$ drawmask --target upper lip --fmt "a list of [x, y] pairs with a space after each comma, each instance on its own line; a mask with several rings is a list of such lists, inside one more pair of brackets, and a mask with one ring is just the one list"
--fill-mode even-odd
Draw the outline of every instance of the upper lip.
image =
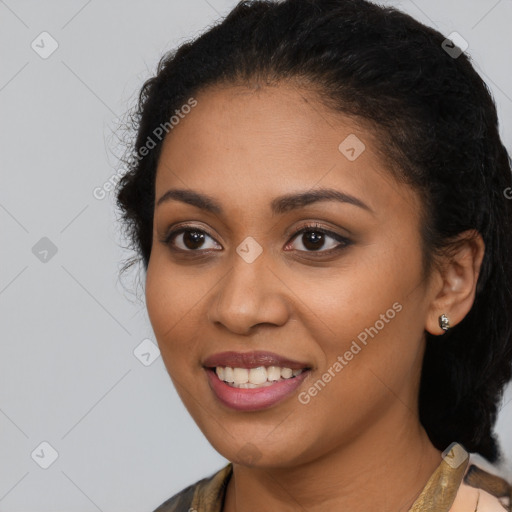
[[219, 366], [223, 367], [240, 368], [254, 368], [262, 366], [268, 367], [273, 366], [295, 369], [300, 369], [309, 368], [308, 364], [287, 358], [271, 352], [263, 351], [242, 352], [226, 351], [228, 352], [216, 353], [206, 358], [203, 363], [203, 367], [215, 367]]

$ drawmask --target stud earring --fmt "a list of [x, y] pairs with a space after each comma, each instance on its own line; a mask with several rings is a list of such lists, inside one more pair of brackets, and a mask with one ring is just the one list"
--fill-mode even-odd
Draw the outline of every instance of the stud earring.
[[443, 314], [439, 316], [439, 327], [445, 331], [449, 331], [448, 330], [450, 327], [449, 321], [448, 317], [444, 314]]

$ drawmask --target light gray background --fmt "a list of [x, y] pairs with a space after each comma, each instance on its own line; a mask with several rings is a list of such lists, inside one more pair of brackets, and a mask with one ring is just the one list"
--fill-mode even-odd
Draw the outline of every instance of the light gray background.
[[[118, 280], [119, 263], [130, 254], [119, 248], [119, 228], [112, 194], [99, 201], [92, 193], [116, 172], [115, 148], [118, 119], [131, 106], [144, 79], [152, 74], [162, 53], [196, 34], [236, 4], [234, 0], [73, 1], [0, 0], [0, 227], [0, 302], [1, 324], [0, 391], [0, 512], [38, 512], [151, 511], [175, 492], [220, 468], [226, 461], [210, 447], [178, 399], [160, 356], [146, 367], [133, 353], [142, 340], [154, 338], [144, 307]], [[456, 30], [469, 42], [469, 51], [498, 102], [503, 138], [510, 152], [512, 145], [512, 93], [511, 52], [512, 0], [406, 0], [392, 3], [447, 35]], [[496, 428], [508, 457], [512, 459], [512, 394], [508, 389]], [[45, 60], [30, 47], [43, 30], [49, 32], [60, 46]], [[52, 454], [41, 442], [47, 441], [59, 454], [48, 470], [40, 467]], [[57, 254], [44, 256], [44, 236], [57, 247]]]

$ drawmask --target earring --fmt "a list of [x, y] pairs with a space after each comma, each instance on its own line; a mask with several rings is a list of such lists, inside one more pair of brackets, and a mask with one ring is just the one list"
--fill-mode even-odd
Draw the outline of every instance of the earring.
[[443, 314], [439, 316], [439, 327], [445, 331], [449, 331], [448, 330], [450, 327], [449, 321], [448, 317], [444, 314]]

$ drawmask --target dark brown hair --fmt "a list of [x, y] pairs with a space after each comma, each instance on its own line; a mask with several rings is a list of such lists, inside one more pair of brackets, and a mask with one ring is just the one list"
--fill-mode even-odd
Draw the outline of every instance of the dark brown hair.
[[473, 307], [463, 320], [441, 338], [427, 333], [419, 401], [420, 420], [435, 446], [442, 451], [453, 441], [459, 441], [468, 451], [477, 452], [494, 462], [500, 453], [493, 429], [504, 387], [512, 375], [512, 202], [505, 197], [505, 190], [512, 186], [510, 158], [500, 139], [496, 108], [488, 88], [473, 67], [468, 56], [449, 54], [443, 47], [444, 36], [394, 8], [382, 7], [364, 0], [289, 0], [279, 1], [241, 1], [228, 16], [195, 39], [162, 57], [155, 75], [143, 85], [133, 120], [138, 134], [127, 161], [128, 171], [119, 184], [117, 199], [127, 236], [138, 256], [126, 264], [125, 269], [139, 259], [147, 270], [152, 244], [152, 229], [155, 194], [155, 175], [163, 138], [143, 157], [141, 151], [156, 128], [164, 123], [192, 96], [212, 85], [241, 84], [256, 80], [264, 83], [294, 80], [321, 92], [322, 100], [333, 109], [370, 123], [379, 135], [382, 154], [392, 162], [394, 176], [422, 193], [424, 214], [422, 233], [425, 268], [428, 272], [442, 251], [450, 248], [456, 235], [473, 228], [482, 234], [486, 248]]

